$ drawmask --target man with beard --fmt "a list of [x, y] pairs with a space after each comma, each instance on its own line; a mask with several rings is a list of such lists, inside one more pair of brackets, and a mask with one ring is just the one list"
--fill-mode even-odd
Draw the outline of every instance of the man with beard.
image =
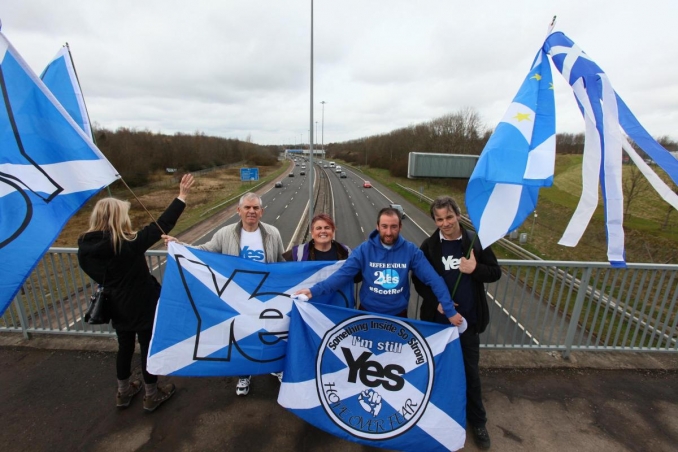
[[402, 226], [400, 214], [397, 210], [388, 207], [380, 210], [377, 221], [377, 229], [370, 234], [368, 239], [356, 248], [347, 259], [342, 267], [324, 281], [316, 284], [309, 289], [301, 289], [295, 294], [303, 294], [310, 299], [314, 295], [320, 296], [338, 290], [345, 284], [354, 279], [356, 275], [362, 274], [363, 282], [359, 295], [360, 299], [359, 309], [376, 313], [393, 315], [406, 318], [410, 294], [408, 277], [410, 270], [436, 294], [442, 304], [446, 317], [454, 326], [462, 325], [463, 318], [456, 310], [443, 279], [438, 275], [417, 246], [398, 235]]

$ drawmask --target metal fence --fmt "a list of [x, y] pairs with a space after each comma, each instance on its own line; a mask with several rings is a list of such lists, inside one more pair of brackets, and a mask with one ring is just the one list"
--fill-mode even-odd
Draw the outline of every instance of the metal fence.
[[[605, 263], [545, 261], [501, 260], [502, 278], [486, 287], [490, 311], [491, 324], [481, 338], [481, 346], [488, 349], [535, 349], [560, 351], [567, 357], [572, 350], [678, 352], [678, 265], [628, 264], [627, 268], [614, 268]], [[25, 335], [41, 333], [107, 336], [115, 334], [110, 326], [93, 326], [83, 322], [83, 315], [95, 286], [78, 266], [75, 248], [51, 248], [28, 279], [6, 313], [0, 319], [0, 331], [21, 332]], [[147, 260], [155, 276], [161, 281], [167, 251], [148, 251]]]

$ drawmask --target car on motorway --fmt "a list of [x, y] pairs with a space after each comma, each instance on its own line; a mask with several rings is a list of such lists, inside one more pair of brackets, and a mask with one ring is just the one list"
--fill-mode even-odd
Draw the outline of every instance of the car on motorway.
[[402, 219], [405, 219], [406, 217], [403, 207], [399, 204], [391, 204], [388, 206], [398, 211], [399, 212]]
[[283, 186], [283, 185], [282, 181], [277, 181], [275, 184], [275, 188], [282, 188]]
[[329, 165], [325, 164], [324, 163], [323, 168], [328, 168], [328, 166]]
[[370, 181], [365, 180], [363, 184], [363, 188], [371, 188], [372, 186], [370, 182]]
[[300, 170], [300, 175], [304, 176], [305, 175], [305, 171], [303, 169], [301, 172]]
[[344, 171], [341, 172], [339, 177], [342, 178], [347, 178], [347, 176], [346, 172], [342, 172]]
[[339, 166], [337, 166], [335, 170], [336, 173], [341, 173], [342, 171], [341, 167]]
[[288, 175], [288, 177], [294, 177], [294, 173], [292, 172], [291, 171]]

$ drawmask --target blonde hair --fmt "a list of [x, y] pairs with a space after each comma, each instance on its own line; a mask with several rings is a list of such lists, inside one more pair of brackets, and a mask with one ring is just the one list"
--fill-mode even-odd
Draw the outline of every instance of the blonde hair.
[[121, 250], [123, 240], [130, 241], [136, 239], [136, 232], [132, 230], [131, 221], [129, 215], [130, 203], [114, 198], [109, 197], [99, 200], [96, 204], [89, 219], [89, 228], [87, 232], [101, 231], [110, 233], [112, 244], [117, 255]]

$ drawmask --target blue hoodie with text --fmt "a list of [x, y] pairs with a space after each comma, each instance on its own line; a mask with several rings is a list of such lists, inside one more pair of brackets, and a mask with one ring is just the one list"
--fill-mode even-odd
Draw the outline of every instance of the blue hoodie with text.
[[312, 296], [320, 296], [338, 290], [358, 274], [362, 274], [363, 281], [359, 296], [362, 308], [370, 312], [393, 315], [403, 312], [408, 306], [410, 295], [409, 271], [413, 271], [417, 278], [430, 287], [442, 305], [447, 317], [457, 315], [445, 281], [437, 273], [417, 246], [400, 236], [389, 250], [381, 242], [378, 230], [374, 230], [367, 239], [353, 251], [342, 267], [324, 281], [316, 284], [310, 288]]

